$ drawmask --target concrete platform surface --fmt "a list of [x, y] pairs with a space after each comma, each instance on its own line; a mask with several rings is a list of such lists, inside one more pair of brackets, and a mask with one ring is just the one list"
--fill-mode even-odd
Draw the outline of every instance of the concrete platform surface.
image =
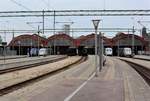
[[146, 55], [135, 55], [134, 58], [139, 59], [145, 59], [150, 61], [150, 56]]
[[[90, 56], [88, 60], [85, 62], [67, 70], [58, 74], [38, 82], [32, 85], [28, 86], [16, 91], [6, 95], [0, 98], [0, 101], [150, 101], [150, 88], [148, 85], [138, 73], [129, 65], [127, 63], [113, 57], [107, 57], [107, 61], [101, 72], [99, 72], [99, 77], [94, 77], [90, 75], [95, 71], [94, 66], [95, 68], [94, 61], [94, 57]], [[136, 59], [131, 59], [134, 60]]]
[[[113, 81], [115, 80], [109, 81], [102, 80], [96, 79], [94, 79], [90, 81], [78, 92], [77, 93], [76, 95], [72, 97], [70, 101], [124, 101], [123, 86], [119, 80]], [[69, 79], [71, 80], [66, 80], [61, 83], [62, 84], [56, 85], [48, 89], [44, 92], [38, 95], [32, 97], [29, 101], [63, 101], [73, 92], [77, 89], [77, 87], [85, 80], [79, 79]]]
[[132, 62], [136, 64], [140, 65], [146, 68], [149, 68], [150, 70], [150, 61], [141, 60], [132, 58], [130, 58], [118, 57], [118, 59], [126, 60], [127, 61]]

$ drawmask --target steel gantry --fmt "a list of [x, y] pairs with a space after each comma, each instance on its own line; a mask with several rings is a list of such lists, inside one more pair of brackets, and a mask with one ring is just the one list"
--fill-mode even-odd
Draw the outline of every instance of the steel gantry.
[[[98, 30], [101, 30], [103, 32], [132, 32], [133, 29], [131, 28], [98, 28]], [[14, 30], [13, 28], [13, 30], [9, 29], [10, 30], [0, 30], [0, 33], [5, 33], [3, 32], [10, 33], [34, 33], [38, 31], [35, 29], [32, 30], [28, 29], [18, 29]], [[94, 29], [92, 28], [72, 28], [70, 29], [74, 31], [72, 32], [94, 32]], [[48, 33], [49, 32], [54, 32], [54, 31], [53, 27], [52, 29], [44, 29], [44, 32]], [[55, 28], [55, 32], [58, 32], [63, 30], [60, 28]], [[140, 29], [134, 29], [138, 31]], [[41, 28], [40, 30], [42, 30]]]

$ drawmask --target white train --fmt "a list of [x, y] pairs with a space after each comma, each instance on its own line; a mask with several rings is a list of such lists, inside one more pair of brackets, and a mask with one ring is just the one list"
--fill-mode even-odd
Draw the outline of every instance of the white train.
[[105, 55], [108, 56], [112, 56], [113, 55], [113, 51], [112, 48], [105, 48]]
[[39, 51], [39, 56], [44, 56], [48, 55], [48, 49], [44, 48], [41, 48]]
[[132, 52], [131, 48], [120, 48], [118, 52], [119, 52], [119, 56], [132, 57]]

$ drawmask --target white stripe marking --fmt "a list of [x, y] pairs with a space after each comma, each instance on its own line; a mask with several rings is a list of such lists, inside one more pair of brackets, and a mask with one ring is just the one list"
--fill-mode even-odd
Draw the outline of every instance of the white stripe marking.
[[73, 96], [85, 86], [88, 82], [90, 80], [95, 76], [95, 73], [94, 73], [81, 85], [72, 93], [66, 98], [65, 97], [64, 101], [70, 101]]

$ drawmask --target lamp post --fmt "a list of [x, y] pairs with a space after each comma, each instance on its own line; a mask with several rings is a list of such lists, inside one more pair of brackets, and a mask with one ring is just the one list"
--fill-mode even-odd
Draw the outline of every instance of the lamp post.
[[132, 32], [133, 30], [132, 39], [132, 55], [134, 55], [134, 49], [135, 44], [134, 40], [135, 42], [134, 37], [135, 29], [133, 25], [133, 29]]
[[31, 46], [28, 53], [30, 54], [28, 55], [32, 57], [32, 53], [31, 55], [30, 52], [32, 48], [33, 43], [32, 42], [32, 38], [31, 41], [30, 46], [31, 44]]
[[98, 47], [97, 42], [97, 37], [98, 27], [100, 20], [98, 19], [96, 20], [92, 20], [94, 26], [95, 32], [95, 76], [98, 76], [98, 72], [99, 70], [97, 62], [97, 52], [98, 54], [97, 49], [97, 45]]
[[118, 49], [117, 55], [119, 58], [120, 52], [120, 37], [118, 33], [117, 37], [118, 37], [117, 49]]
[[135, 43], [134, 40], [135, 42], [134, 38], [135, 28], [134, 27], [135, 23], [134, 25], [135, 20], [134, 17], [131, 17], [131, 18], [133, 22], [131, 23], [133, 23], [132, 36], [132, 55], [136, 54], [134, 53], [135, 51], [134, 52], [135, 48], [134, 50]]
[[101, 71], [103, 66], [103, 33], [100, 32], [99, 35], [100, 36], [99, 39], [99, 71]]
[[37, 53], [39, 57], [39, 55], [40, 43], [40, 37], [39, 39], [40, 35], [40, 26], [38, 24], [38, 53]]
[[20, 49], [21, 41], [18, 41], [19, 47], [19, 57], [21, 54]]
[[54, 37], [53, 46], [53, 54], [56, 55], [56, 51], [55, 38], [56, 36], [55, 35], [56, 23], [56, 18], [55, 14], [56, 16], [56, 11], [54, 10], [53, 14], [54, 12], [53, 22], [53, 33]]
[[5, 58], [6, 54], [6, 50], [7, 42], [2, 42], [2, 46], [4, 47], [3, 51], [4, 59], [4, 66], [5, 68], [6, 60]]
[[[44, 35], [44, 29], [45, 31], [44, 26], [44, 10], [43, 12], [43, 22], [27, 22], [25, 23], [34, 29], [36, 29], [31, 25], [34, 24], [38, 24], [37, 33], [38, 35], [38, 44], [37, 42], [38, 46], [37, 44], [38, 50], [39, 52], [40, 46], [40, 40], [39, 36], [40, 38], [40, 33], [43, 33]], [[39, 24], [42, 23], [43, 25], [43, 32], [40, 31], [40, 25]], [[37, 52], [38, 56], [40, 55], [38, 54]]]

